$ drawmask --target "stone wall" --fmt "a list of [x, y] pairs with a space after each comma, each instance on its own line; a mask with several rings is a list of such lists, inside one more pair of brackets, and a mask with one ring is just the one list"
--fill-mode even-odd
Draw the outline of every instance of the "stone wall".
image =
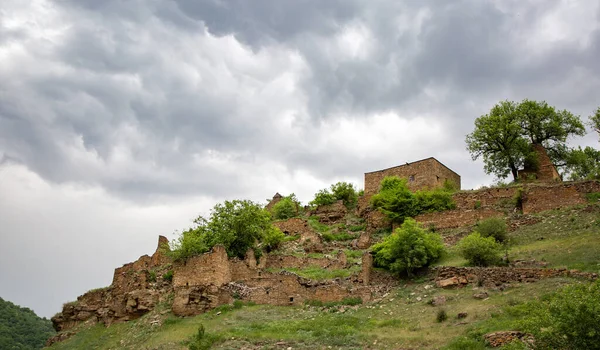
[[444, 182], [447, 180], [454, 183], [459, 190], [462, 182], [460, 176], [446, 167], [434, 158], [428, 158], [422, 160], [390, 168], [372, 172], [365, 173], [365, 197], [370, 197], [378, 192], [380, 183], [386, 176], [396, 176], [407, 179], [409, 188], [413, 191], [428, 188], [434, 188], [443, 186]]
[[291, 218], [291, 219], [280, 221], [274, 222], [273, 225], [279, 228], [284, 234], [293, 236], [300, 235], [299, 243], [304, 243], [305, 241], [309, 241], [312, 243], [322, 243], [321, 236], [314, 231], [307, 222], [307, 221], [301, 218]]
[[534, 282], [544, 278], [561, 277], [574, 277], [594, 280], [598, 278], [598, 274], [594, 273], [581, 272], [577, 270], [557, 269], [531, 268], [495, 267], [446, 267], [436, 267], [433, 271], [436, 286], [444, 288], [448, 287], [463, 286], [472, 283], [476, 283], [491, 287], [513, 282]]
[[347, 267], [347, 259], [345, 254], [343, 251], [339, 251], [335, 258], [329, 258], [325, 257], [321, 258], [316, 258], [305, 256], [300, 257], [289, 255], [269, 255], [266, 259], [266, 268], [273, 268], [277, 269], [282, 268], [305, 268], [313, 266], [318, 266], [324, 269], [342, 269]]
[[[600, 192], [600, 181], [593, 181], [552, 183], [546, 184], [532, 183], [513, 187], [484, 189], [475, 191], [465, 191], [454, 193], [453, 198], [457, 207], [453, 210], [418, 215], [415, 219], [426, 227], [433, 226], [438, 229], [454, 228], [474, 225], [480, 220], [497, 216], [506, 216], [507, 212], [512, 212], [522, 210], [523, 214], [539, 213], [546, 210], [562, 208], [587, 203], [586, 194], [593, 192]], [[521, 196], [522, 208], [516, 208], [514, 204], [517, 196]]]
[[315, 210], [310, 213], [310, 215], [314, 215], [319, 217], [319, 221], [321, 222], [330, 224], [339, 222], [344, 219], [348, 211], [342, 200], [341, 200], [329, 205], [322, 205], [318, 206]]
[[551, 182], [562, 181], [559, 174], [547, 153], [546, 149], [542, 145], [536, 144], [538, 145], [532, 145], [532, 147], [537, 156], [537, 160], [538, 162], [536, 168], [526, 168], [518, 171], [518, 176], [520, 180], [525, 181], [534, 181]]
[[219, 245], [214, 247], [211, 252], [197, 256], [192, 257], [188, 259], [183, 263], [175, 265], [173, 281], [174, 288], [191, 286], [212, 285], [221, 286], [231, 281], [231, 274], [228, 257], [224, 247]]

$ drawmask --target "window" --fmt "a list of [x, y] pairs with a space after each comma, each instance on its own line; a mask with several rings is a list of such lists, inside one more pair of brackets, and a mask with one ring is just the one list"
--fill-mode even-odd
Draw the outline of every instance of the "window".
[[409, 178], [409, 182], [414, 182], [415, 180], [415, 175], [410, 175]]

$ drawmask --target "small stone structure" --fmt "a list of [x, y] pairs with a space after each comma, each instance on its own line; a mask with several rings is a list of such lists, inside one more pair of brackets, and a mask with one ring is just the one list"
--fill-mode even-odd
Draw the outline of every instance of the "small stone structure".
[[273, 206], [283, 199], [283, 196], [277, 192], [265, 207], [269, 212], [272, 212]]
[[397, 176], [408, 180], [408, 185], [411, 190], [418, 190], [422, 189], [442, 187], [446, 181], [453, 183], [457, 189], [461, 189], [461, 177], [456, 173], [434, 158], [429, 158], [377, 171], [365, 173], [365, 185], [364, 190], [366, 198], [378, 193], [381, 181], [388, 176]]
[[558, 182], [562, 181], [559, 174], [547, 153], [546, 149], [541, 144], [533, 144], [532, 148], [536, 155], [537, 161], [535, 167], [527, 166], [523, 169], [518, 171], [518, 178], [522, 181]]

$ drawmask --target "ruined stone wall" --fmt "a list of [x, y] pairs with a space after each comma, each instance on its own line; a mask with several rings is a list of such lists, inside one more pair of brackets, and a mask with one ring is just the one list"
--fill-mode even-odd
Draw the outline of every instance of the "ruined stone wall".
[[342, 200], [338, 200], [338, 201], [332, 204], [328, 205], [319, 205], [315, 210], [310, 213], [312, 215], [318, 216], [320, 222], [327, 223], [336, 223], [343, 220], [348, 211]]
[[528, 169], [528, 168], [518, 171], [518, 176], [520, 180], [525, 181], [529, 181], [533, 180], [536, 181], [549, 182], [562, 181], [559, 174], [547, 153], [546, 149], [541, 145], [532, 145], [532, 147], [537, 156], [537, 162], [538, 160], [537, 168], [533, 169]]
[[453, 228], [474, 225], [477, 221], [491, 217], [506, 215], [506, 210], [515, 211], [519, 209], [514, 207], [515, 198], [521, 193], [522, 205], [522, 213], [527, 214], [542, 212], [546, 210], [562, 208], [587, 203], [586, 194], [593, 192], [600, 192], [600, 181], [587, 181], [583, 182], [570, 182], [546, 184], [526, 184], [521, 187], [493, 188], [474, 191], [457, 192], [452, 196], [458, 208], [452, 210], [418, 215], [415, 219], [427, 227], [432, 225], [438, 229]]
[[310, 226], [307, 221], [301, 218], [289, 218], [291, 219], [280, 221], [274, 222], [273, 225], [281, 230], [284, 234], [289, 235], [300, 235], [299, 243], [304, 243], [305, 241], [309, 241], [313, 243], [322, 243], [322, 239]]
[[480, 283], [486, 286], [499, 286], [506, 283], [517, 282], [534, 282], [544, 278], [561, 277], [575, 277], [593, 280], [598, 278], [598, 274], [595, 273], [581, 272], [577, 270], [534, 268], [492, 267], [451, 267], [446, 266], [435, 268], [433, 271], [437, 287], [450, 287], [466, 285], [470, 283]]
[[174, 270], [173, 284], [174, 288], [192, 286], [203, 286], [210, 285], [221, 286], [231, 281], [231, 272], [230, 265], [225, 248], [220, 245], [214, 246], [211, 252], [189, 258], [184, 263], [176, 264]]
[[269, 255], [266, 259], [266, 268], [300, 268], [298, 269], [314, 266], [318, 266], [325, 269], [341, 269], [346, 268], [347, 259], [343, 251], [339, 251], [337, 255], [334, 259], [325, 257], [321, 258], [316, 258], [305, 256], [300, 257], [289, 255]]
[[365, 173], [365, 185], [364, 189], [366, 198], [378, 193], [380, 183], [386, 176], [396, 176], [407, 179], [409, 188], [414, 191], [422, 189], [441, 187], [447, 179], [452, 182], [460, 189], [461, 183], [460, 176], [444, 166], [434, 158], [428, 158], [423, 160], [378, 171]]

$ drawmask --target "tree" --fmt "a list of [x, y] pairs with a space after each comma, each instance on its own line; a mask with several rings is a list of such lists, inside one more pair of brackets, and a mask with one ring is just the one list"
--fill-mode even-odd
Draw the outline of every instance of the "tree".
[[323, 189], [319, 191], [315, 194], [315, 198], [308, 204], [315, 206], [322, 205], [327, 205], [332, 204], [341, 199], [347, 207], [351, 207], [355, 205], [358, 199], [358, 195], [355, 188], [353, 184], [345, 182], [338, 182], [338, 183], [331, 185], [329, 189]]
[[598, 134], [600, 135], [600, 106], [591, 117], [590, 115], [590, 119], [591, 125]]
[[471, 265], [480, 266], [487, 266], [497, 264], [500, 260], [500, 256], [502, 249], [502, 245], [497, 242], [492, 236], [486, 237], [482, 237], [480, 233], [474, 232], [460, 240], [457, 246], [460, 253]]
[[482, 157], [484, 162], [484, 169], [487, 174], [495, 174], [500, 178], [506, 178], [510, 172], [516, 181], [518, 177], [518, 170], [524, 163], [527, 147], [527, 142], [523, 136], [517, 111], [518, 106], [515, 102], [509, 101], [501, 101], [492, 108], [489, 114], [481, 116], [475, 120], [475, 130], [466, 136], [467, 149], [470, 153], [474, 161]]
[[427, 266], [436, 261], [441, 257], [444, 252], [444, 246], [441, 238], [439, 234], [428, 232], [424, 229], [413, 219], [407, 218], [400, 228], [385, 238], [382, 242], [375, 244], [372, 248], [376, 265], [388, 269], [393, 272], [410, 275], [416, 269]]
[[[566, 172], [571, 180], [600, 179], [600, 151], [588, 146], [584, 148], [578, 147], [577, 149], [567, 150], [565, 153], [565, 164]], [[589, 117], [590, 121], [590, 125], [596, 132], [600, 134], [600, 108], [598, 108], [593, 115]]]
[[47, 339], [56, 334], [49, 319], [38, 317], [31, 309], [19, 306], [0, 298], [0, 349], [39, 349], [43, 348]]
[[484, 170], [489, 174], [494, 174], [500, 178], [505, 178], [511, 173], [515, 181], [518, 180], [518, 169], [526, 163], [532, 164], [537, 161], [536, 156], [532, 149], [531, 145], [541, 145], [546, 148], [551, 159], [556, 163], [564, 159], [569, 150], [566, 144], [567, 138], [573, 135], [585, 135], [585, 129], [579, 117], [565, 110], [558, 110], [544, 102], [533, 101], [525, 99], [520, 103], [509, 101], [502, 101], [493, 107], [489, 114], [477, 118], [475, 122], [475, 130], [466, 137], [467, 148], [471, 154], [473, 161], [483, 157], [484, 163]]
[[249, 248], [259, 249], [264, 248], [268, 250], [276, 247], [283, 236], [273, 231], [269, 212], [263, 209], [260, 205], [248, 200], [232, 200], [214, 206], [208, 218], [200, 216], [193, 221], [197, 226], [184, 231], [175, 243], [171, 252], [174, 259], [181, 260], [207, 252], [216, 245], [220, 244], [224, 246], [229, 256], [243, 258]]
[[295, 195], [293, 193], [288, 196], [284, 197], [272, 207], [273, 218], [277, 220], [283, 220], [291, 218], [297, 216], [298, 214], [300, 204]]

